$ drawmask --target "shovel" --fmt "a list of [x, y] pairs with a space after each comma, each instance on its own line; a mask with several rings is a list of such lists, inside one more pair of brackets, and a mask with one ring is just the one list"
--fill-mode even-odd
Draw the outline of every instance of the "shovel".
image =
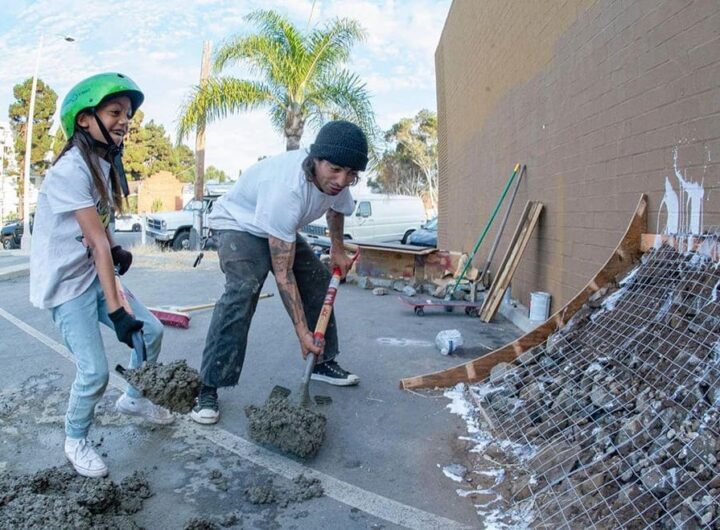
[[[315, 345], [319, 345], [323, 344], [326, 330], [331, 316], [335, 299], [340, 282], [342, 273], [339, 267], [334, 267], [331, 279], [328, 287], [323, 305], [319, 315], [313, 336], [314, 336]], [[297, 404], [301, 407], [309, 407], [311, 403], [309, 391], [309, 382], [316, 360], [316, 355], [313, 353], [308, 353], [305, 362], [304, 371], [298, 391], [299, 399]], [[286, 398], [291, 394], [291, 391], [285, 387], [278, 385], [272, 389], [269, 399]], [[356, 260], [359, 254], [359, 250], [352, 256], [352, 263]]]

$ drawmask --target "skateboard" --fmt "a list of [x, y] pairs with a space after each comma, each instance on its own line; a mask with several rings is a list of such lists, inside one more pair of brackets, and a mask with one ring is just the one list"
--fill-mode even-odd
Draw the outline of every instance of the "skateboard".
[[449, 301], [441, 299], [419, 298], [415, 297], [399, 296], [399, 300], [404, 304], [412, 307], [416, 316], [423, 316], [425, 313], [425, 307], [439, 307], [444, 309], [448, 313], [453, 312], [455, 308], [464, 308], [465, 315], [476, 317], [479, 315], [479, 311], [482, 304], [481, 302], [470, 302], [453, 300]]

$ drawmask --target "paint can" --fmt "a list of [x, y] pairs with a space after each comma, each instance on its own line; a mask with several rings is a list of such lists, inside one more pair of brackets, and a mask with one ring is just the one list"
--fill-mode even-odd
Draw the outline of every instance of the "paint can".
[[549, 315], [550, 303], [551, 295], [546, 292], [538, 292], [531, 292], [531, 298], [529, 316], [530, 320], [535, 321], [544, 321], [548, 319]]

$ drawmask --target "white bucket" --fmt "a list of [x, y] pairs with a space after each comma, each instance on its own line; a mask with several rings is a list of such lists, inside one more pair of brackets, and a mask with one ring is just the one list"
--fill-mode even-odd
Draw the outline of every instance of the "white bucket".
[[546, 292], [532, 292], [530, 305], [529, 316], [530, 320], [537, 321], [544, 321], [548, 319], [549, 315], [550, 303], [551, 295]]

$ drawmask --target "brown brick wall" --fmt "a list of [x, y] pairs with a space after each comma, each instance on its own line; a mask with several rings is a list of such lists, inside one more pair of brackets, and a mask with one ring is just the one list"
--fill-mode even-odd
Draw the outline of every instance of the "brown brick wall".
[[138, 213], [148, 213], [152, 212], [153, 203], [158, 200], [162, 202], [162, 208], [158, 211], [166, 211], [179, 210], [183, 207], [182, 200], [182, 193], [183, 183], [178, 180], [173, 174], [167, 171], [160, 171], [140, 183], [138, 187]]
[[[704, 186], [704, 227], [720, 224], [720, 0], [518, 0], [454, 0], [436, 54], [439, 131], [439, 242], [442, 249], [471, 251], [516, 162], [526, 163], [528, 167], [493, 265], [499, 264], [526, 201], [541, 200], [546, 207], [513, 281], [513, 296], [528, 306], [530, 291], [545, 290], [553, 295], [552, 311], [557, 309], [583, 287], [610, 254], [623, 233], [642, 192], [649, 194], [649, 232], [662, 231], [667, 216], [661, 206], [667, 181], [679, 195], [681, 178]], [[483, 264], [503, 213], [502, 208], [474, 263]]]

